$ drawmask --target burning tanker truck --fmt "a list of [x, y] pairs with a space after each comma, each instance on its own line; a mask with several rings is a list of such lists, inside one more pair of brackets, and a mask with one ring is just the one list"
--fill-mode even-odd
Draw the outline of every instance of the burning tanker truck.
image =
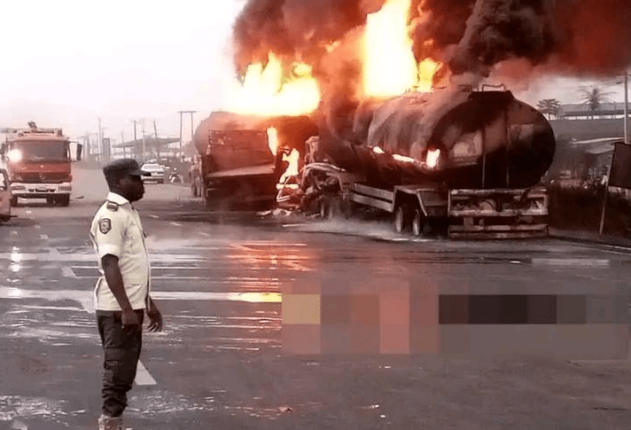
[[540, 181], [552, 163], [555, 150], [555, 138], [552, 128], [544, 116], [534, 108], [518, 100], [508, 91], [475, 91], [459, 88], [455, 90], [438, 90], [432, 93], [411, 92], [388, 100], [363, 102], [352, 108], [350, 114], [337, 114], [318, 120], [320, 135], [310, 139], [306, 145], [307, 163], [294, 184], [286, 183], [276, 198], [279, 203], [285, 203], [298, 196], [301, 210], [319, 212], [323, 218], [351, 214], [354, 209], [369, 208], [392, 214], [395, 230], [420, 235], [436, 229], [444, 230], [451, 238], [513, 238], [547, 236], [548, 196]]
[[318, 133], [316, 126], [308, 117], [264, 117], [243, 115], [226, 112], [214, 112], [198, 126], [194, 136], [194, 143], [201, 160], [199, 168], [201, 180], [201, 193], [207, 208], [219, 210], [250, 209], [268, 209], [274, 207], [277, 191], [277, 185], [289, 167], [288, 156], [294, 151], [302, 154], [307, 138]]

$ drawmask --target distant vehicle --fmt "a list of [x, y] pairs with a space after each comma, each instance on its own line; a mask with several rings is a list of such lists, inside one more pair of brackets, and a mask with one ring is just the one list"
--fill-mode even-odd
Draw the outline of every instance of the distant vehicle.
[[0, 222], [4, 222], [10, 220], [11, 216], [11, 196], [12, 196], [10, 187], [8, 174], [6, 170], [0, 167]]
[[[4, 128], [0, 132], [6, 135], [6, 141], [0, 145], [0, 157], [8, 174], [11, 184], [12, 198], [11, 202], [13, 206], [17, 205], [18, 199], [45, 198], [48, 204], [69, 205], [72, 185], [70, 139], [63, 134], [62, 129], [54, 128], [38, 128], [34, 122], [29, 122], [29, 128], [24, 129]], [[81, 145], [77, 145], [76, 161], [81, 159]]]
[[161, 184], [165, 183], [165, 171], [164, 167], [158, 164], [152, 163], [146, 163], [141, 166], [141, 170], [145, 173], [148, 173], [148, 175], [141, 178], [146, 182], [150, 181], [154, 181]]

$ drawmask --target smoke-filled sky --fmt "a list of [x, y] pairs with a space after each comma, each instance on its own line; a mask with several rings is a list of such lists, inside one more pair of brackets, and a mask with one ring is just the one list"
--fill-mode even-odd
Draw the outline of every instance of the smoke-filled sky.
[[[236, 24], [251, 48], [261, 48], [259, 42], [269, 37], [282, 53], [301, 52], [305, 57], [318, 56], [323, 47], [313, 41], [338, 39], [350, 28], [362, 24], [366, 13], [379, 9], [384, 0], [268, 0], [250, 1], [242, 0], [161, 2], [112, 0], [100, 4], [79, 0], [20, 0], [0, 4], [3, 59], [0, 63], [0, 127], [24, 126], [31, 119], [43, 126], [64, 127], [72, 137], [95, 131], [100, 117], [107, 136], [118, 139], [124, 130], [126, 140], [132, 137], [132, 120], [144, 118], [147, 132], [152, 131], [155, 118], [159, 135], [179, 135], [179, 110], [197, 110], [196, 123], [224, 104], [234, 72], [234, 58], [230, 42], [236, 18], [246, 4], [255, 13], [263, 13], [267, 19], [253, 22], [259, 26], [254, 33], [247, 21]], [[416, 21], [416, 32], [434, 35], [436, 46], [417, 46], [417, 56], [427, 55], [428, 48], [439, 48], [438, 44], [452, 45], [461, 40], [475, 41], [454, 54], [452, 49], [439, 51], [448, 56], [455, 68], [474, 58], [492, 62], [498, 59], [485, 52], [496, 42], [506, 51], [524, 52], [548, 60], [546, 47], [560, 40], [566, 45], [546, 67], [555, 70], [593, 60], [606, 68], [615, 65], [615, 58], [621, 59], [618, 48], [626, 42], [618, 29], [629, 0], [556, 0], [557, 7], [547, 21], [531, 21], [532, 15], [544, 15], [551, 10], [545, 8], [546, 0], [491, 0], [503, 13], [487, 15], [484, 10], [476, 11], [481, 18], [489, 17], [496, 20], [495, 33], [465, 23], [472, 18], [470, 10], [462, 6], [473, 4], [473, 0], [428, 0], [434, 19]], [[530, 103], [543, 98], [557, 98], [565, 103], [578, 102], [577, 85], [590, 82], [547, 77], [543, 80], [528, 82], [518, 78], [512, 84], [518, 95]], [[537, 35], [536, 46], [507, 45], [502, 39], [508, 30]], [[612, 101], [622, 101], [622, 91], [614, 76], [597, 81], [610, 86]], [[512, 75], [523, 66], [514, 64], [505, 66], [506, 73]], [[303, 8], [304, 4], [318, 5], [319, 13]], [[292, 22], [291, 26], [278, 27], [279, 22]], [[238, 58], [245, 58], [244, 53], [237, 47]], [[516, 9], [520, 5], [529, 5], [529, 10]], [[265, 52], [254, 49], [256, 56]]]

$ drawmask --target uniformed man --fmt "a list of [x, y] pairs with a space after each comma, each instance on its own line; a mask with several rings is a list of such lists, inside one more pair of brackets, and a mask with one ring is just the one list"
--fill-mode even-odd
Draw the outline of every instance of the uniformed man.
[[163, 324], [161, 314], [150, 296], [150, 263], [145, 241], [145, 236], [138, 213], [131, 204], [143, 198], [144, 188], [138, 163], [133, 158], [115, 161], [102, 168], [110, 191], [105, 202], [96, 213], [91, 226], [90, 235], [99, 259], [99, 269], [102, 275], [97, 282], [94, 294], [96, 316], [104, 353], [104, 369], [102, 393], [103, 402], [101, 415], [98, 421], [100, 430], [122, 430], [122, 415], [127, 405], [127, 395], [134, 381], [141, 350], [143, 317], [145, 310], [149, 319], [148, 331], [161, 331]]

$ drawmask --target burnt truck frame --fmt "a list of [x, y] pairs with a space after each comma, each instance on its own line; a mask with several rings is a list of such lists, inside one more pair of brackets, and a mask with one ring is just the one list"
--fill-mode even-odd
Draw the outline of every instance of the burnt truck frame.
[[201, 195], [207, 208], [215, 210], [232, 210], [240, 208], [250, 209], [255, 208], [260, 209], [272, 207], [275, 200], [278, 182], [283, 172], [282, 149], [279, 148], [277, 155], [273, 155], [268, 146], [268, 139], [266, 131], [256, 130], [209, 130], [205, 154], [200, 156]]
[[[489, 102], [497, 102], [491, 121], [474, 122], [476, 133], [469, 133], [471, 142], [465, 141], [450, 148], [435, 146], [442, 152], [434, 165], [430, 165], [428, 153], [422, 162], [415, 158], [388, 153], [378, 146], [369, 148], [365, 146], [351, 147], [355, 160], [368, 160], [363, 169], [353, 167], [353, 172], [336, 162], [336, 157], [326, 157], [306, 166], [300, 179], [301, 205], [306, 212], [316, 212], [323, 218], [351, 216], [357, 208], [375, 210], [391, 215], [395, 230], [400, 233], [410, 232], [415, 236], [436, 232], [455, 239], [500, 239], [548, 237], [549, 196], [541, 181], [548, 161], [554, 153], [554, 136], [546, 120], [529, 105], [516, 101], [509, 92], [482, 93], [472, 93], [466, 102], [477, 108]], [[462, 104], [442, 116], [441, 122], [433, 128], [432, 143], [440, 145], [440, 133], [453, 125], [454, 112], [461, 116], [469, 106]], [[543, 154], [541, 163], [530, 171], [532, 152]], [[386, 180], [376, 174], [397, 170], [409, 175], [394, 176]], [[309, 143], [314, 148], [328, 147], [320, 142], [321, 137], [313, 137]], [[276, 202], [287, 199], [281, 190]], [[494, 150], [487, 149], [494, 145]]]
[[453, 239], [506, 239], [548, 237], [548, 219], [549, 196], [544, 186], [521, 189], [453, 189], [437, 184], [396, 185], [391, 190], [367, 185], [361, 177], [325, 163], [320, 163], [305, 167], [303, 174], [309, 175], [317, 171], [326, 172], [327, 177], [335, 182], [335, 187], [329, 181], [329, 190], [318, 197], [314, 209], [322, 219], [331, 219], [352, 216], [356, 206], [377, 210], [392, 215], [393, 229], [398, 233], [410, 233], [416, 237], [435, 232], [442, 233]]

